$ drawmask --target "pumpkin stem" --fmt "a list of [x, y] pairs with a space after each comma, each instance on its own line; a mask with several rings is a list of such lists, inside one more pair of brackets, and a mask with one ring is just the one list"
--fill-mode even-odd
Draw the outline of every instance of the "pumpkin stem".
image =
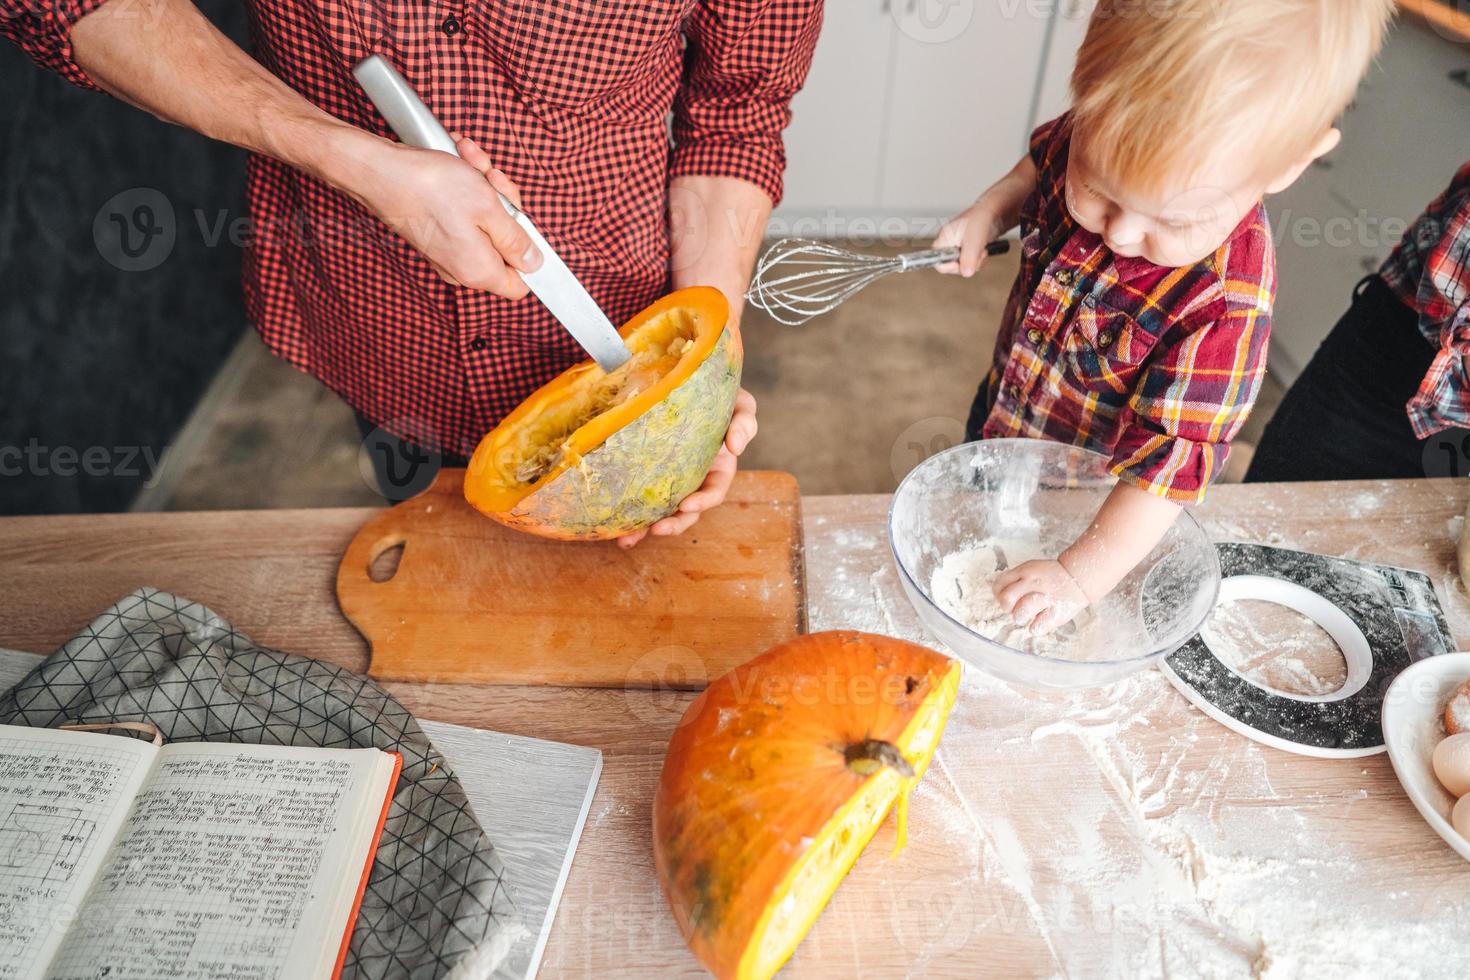
[[847, 767], [860, 776], [870, 776], [885, 767], [893, 769], [906, 778], [912, 778], [915, 774], [913, 767], [904, 757], [897, 747], [886, 741], [869, 739], [861, 742], [848, 745], [844, 753]]

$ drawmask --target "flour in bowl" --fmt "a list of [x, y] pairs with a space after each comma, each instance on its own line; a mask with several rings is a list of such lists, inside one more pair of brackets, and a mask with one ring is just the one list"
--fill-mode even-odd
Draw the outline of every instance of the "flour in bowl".
[[1049, 634], [1040, 634], [1014, 622], [995, 597], [993, 583], [996, 576], [1005, 570], [1031, 560], [1053, 558], [1033, 542], [988, 539], [976, 545], [950, 553], [936, 566], [929, 585], [931, 597], [939, 607], [958, 622], [982, 636], [1016, 650], [1050, 658], [1077, 661], [1110, 659], [1115, 655], [1104, 638], [1099, 618], [1093, 609], [1084, 609], [1075, 619]]

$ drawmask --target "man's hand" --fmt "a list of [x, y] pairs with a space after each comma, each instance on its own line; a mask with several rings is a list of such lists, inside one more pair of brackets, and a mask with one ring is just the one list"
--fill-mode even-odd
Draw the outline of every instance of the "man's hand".
[[492, 189], [499, 189], [514, 200], [513, 185], [494, 170], [480, 148], [462, 139], [457, 147], [467, 161], [440, 152], [410, 148], [349, 125], [317, 108], [254, 60], [208, 21], [190, 0], [135, 0], [104, 4], [80, 19], [70, 32], [75, 61], [97, 85], [118, 98], [171, 122], [284, 162], [351, 195], [421, 251], [447, 281], [518, 299], [528, 292], [518, 273], [537, 270], [541, 261], [523, 230], [507, 215]]
[[358, 169], [350, 185], [343, 188], [421, 252], [446, 282], [492, 293], [512, 300], [525, 298], [528, 288], [518, 273], [538, 270], [543, 260], [524, 230], [511, 217], [497, 197], [496, 190], [520, 207], [519, 190], [473, 141], [461, 137], [457, 142], [460, 159], [438, 151], [416, 149], [384, 141], [368, 154], [367, 165]]
[[997, 576], [993, 583], [994, 595], [1014, 622], [1039, 634], [1049, 633], [1075, 618], [1089, 603], [1089, 596], [1058, 560], [1035, 560], [1023, 563]]
[[348, 193], [419, 249], [446, 280], [517, 299], [528, 291], [518, 272], [535, 270], [542, 262], [523, 230], [509, 217], [493, 191], [498, 188], [514, 200], [513, 187], [471, 142], [461, 141], [458, 149], [468, 160], [394, 143], [335, 119], [303, 98], [217, 30], [190, 0], [134, 0], [125, 4], [106, 3], [77, 21], [70, 36], [77, 64], [104, 90], [165, 120], [284, 162]]
[[649, 535], [664, 536], [681, 534], [696, 523], [704, 512], [723, 504], [737, 469], [737, 459], [757, 433], [756, 404], [754, 397], [742, 388], [737, 395], [734, 413], [723, 444], [702, 486], [684, 499], [676, 513], [657, 522], [649, 528], [631, 533], [617, 540], [622, 548], [631, 548]]

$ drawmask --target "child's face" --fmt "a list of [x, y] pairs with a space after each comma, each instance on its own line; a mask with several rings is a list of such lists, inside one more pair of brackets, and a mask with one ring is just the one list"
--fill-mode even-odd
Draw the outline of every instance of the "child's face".
[[1068, 210], [1080, 226], [1099, 236], [1117, 256], [1141, 257], [1159, 266], [1172, 267], [1190, 266], [1215, 252], [1263, 197], [1266, 181], [1254, 179], [1240, 160], [1216, 161], [1190, 181], [1166, 181], [1164, 191], [1144, 191], [1099, 170], [1090, 163], [1086, 140], [1074, 133], [1064, 191]]

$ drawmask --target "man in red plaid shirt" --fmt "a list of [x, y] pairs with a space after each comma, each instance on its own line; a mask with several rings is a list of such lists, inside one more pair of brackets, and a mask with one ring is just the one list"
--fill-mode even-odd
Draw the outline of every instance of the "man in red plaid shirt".
[[[538, 268], [541, 258], [494, 197], [496, 188], [521, 204], [615, 322], [625, 320], [670, 289], [702, 283], [723, 289], [737, 317], [767, 217], [781, 194], [789, 101], [805, 80], [820, 27], [823, 0], [527, 0], [483, 3], [328, 0], [250, 0], [255, 60], [215, 29], [188, 0], [0, 0], [0, 28], [38, 62], [80, 85], [99, 88], [163, 118], [253, 151], [247, 179], [253, 234], [244, 269], [247, 309], [270, 349], [339, 393], [365, 420], [409, 441], [458, 459], [530, 392], [584, 355], [528, 291], [518, 273]], [[388, 57], [459, 141], [462, 159], [397, 144], [349, 72], [370, 53]], [[652, 533], [680, 533], [724, 498], [739, 454], [756, 432], [754, 401], [742, 391], [722, 452], [705, 484]]]
[[1142, 6], [1131, 0], [1100, 0], [1088, 28], [1073, 76], [1074, 110], [1036, 130], [1029, 155], [941, 232], [935, 247], [961, 247], [960, 261], [944, 271], [974, 275], [989, 240], [1019, 224], [1023, 254], [989, 373], [971, 410], [970, 436], [1045, 438], [1106, 453], [1119, 480], [1087, 530], [1055, 559], [1026, 562], [995, 577], [995, 597], [1017, 623], [1039, 633], [1053, 630], [1108, 593], [1158, 544], [1185, 504], [1198, 502], [1223, 468], [1231, 441], [1247, 418], [1263, 377], [1275, 287], [1275, 257], [1261, 199], [1290, 185], [1341, 137], [1334, 125], [1378, 48], [1394, 5], [1388, 0], [1189, 0]]
[[1359, 283], [1351, 306], [1313, 356], [1266, 429], [1247, 479], [1265, 482], [1309, 480], [1418, 478], [1429, 474], [1464, 475], [1470, 460], [1470, 227], [1470, 165], [1461, 167], [1448, 187], [1414, 223], [1382, 268]]

